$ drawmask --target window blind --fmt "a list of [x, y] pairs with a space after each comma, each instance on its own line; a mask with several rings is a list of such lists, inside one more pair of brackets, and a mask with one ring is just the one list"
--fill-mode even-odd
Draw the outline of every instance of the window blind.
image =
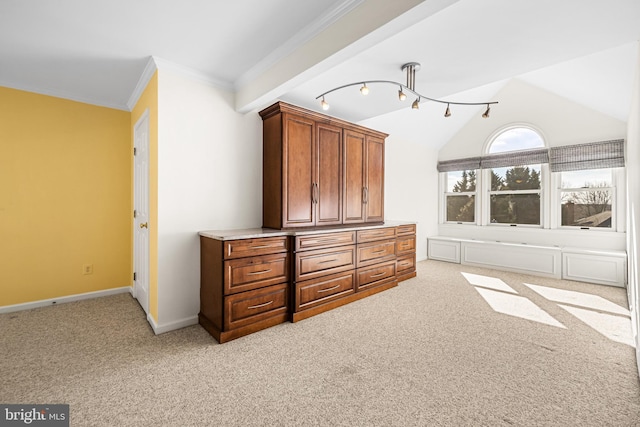
[[551, 172], [573, 171], [578, 170], [619, 167], [625, 167], [624, 152], [624, 140], [611, 140], [606, 141], [575, 145], [558, 147], [552, 147], [550, 150], [550, 168]]
[[461, 171], [468, 170], [474, 170], [480, 168], [481, 157], [473, 157], [471, 158], [459, 159], [443, 161], [438, 161], [437, 168], [439, 172]]
[[547, 148], [540, 148], [542, 149], [523, 150], [489, 155], [481, 157], [481, 169], [514, 166], [521, 166], [533, 164], [549, 163], [549, 154]]

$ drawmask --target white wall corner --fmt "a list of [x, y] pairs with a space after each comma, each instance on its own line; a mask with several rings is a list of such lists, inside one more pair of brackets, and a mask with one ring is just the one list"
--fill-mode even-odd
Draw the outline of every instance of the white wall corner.
[[158, 324], [152, 316], [148, 313], [147, 319], [153, 330], [156, 335], [168, 332], [186, 327], [196, 325], [198, 324], [198, 316], [192, 316], [181, 319], [167, 323], [162, 324]]

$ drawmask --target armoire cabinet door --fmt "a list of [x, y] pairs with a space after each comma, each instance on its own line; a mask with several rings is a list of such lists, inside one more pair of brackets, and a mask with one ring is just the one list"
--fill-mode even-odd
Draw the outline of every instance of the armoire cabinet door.
[[283, 118], [284, 122], [283, 149], [283, 181], [284, 185], [283, 192], [283, 227], [311, 226], [315, 223], [314, 210], [314, 187], [315, 183], [314, 176], [315, 168], [313, 164], [314, 138], [314, 121], [286, 113]]
[[344, 175], [345, 179], [344, 200], [344, 216], [343, 221], [345, 224], [354, 223], [363, 223], [365, 219], [364, 196], [365, 178], [366, 144], [365, 135], [349, 130], [344, 130]]
[[384, 221], [384, 140], [371, 136], [366, 136], [366, 159], [366, 174], [365, 207], [365, 222], [380, 222]]
[[317, 147], [315, 151], [316, 159], [314, 163], [316, 170], [315, 206], [316, 212], [316, 225], [334, 225], [342, 223], [342, 154], [343, 148], [342, 129], [338, 127], [317, 123], [316, 128], [316, 143]]

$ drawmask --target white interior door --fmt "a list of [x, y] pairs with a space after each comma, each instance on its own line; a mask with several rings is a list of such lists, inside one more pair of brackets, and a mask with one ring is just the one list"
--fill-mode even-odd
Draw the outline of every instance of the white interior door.
[[133, 225], [134, 247], [134, 296], [147, 314], [149, 313], [149, 115], [147, 109], [134, 127], [134, 218]]

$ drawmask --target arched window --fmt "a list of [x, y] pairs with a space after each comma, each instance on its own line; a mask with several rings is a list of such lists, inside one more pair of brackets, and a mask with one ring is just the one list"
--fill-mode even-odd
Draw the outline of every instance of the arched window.
[[540, 133], [528, 127], [518, 126], [508, 128], [496, 134], [490, 139], [486, 149], [487, 161], [483, 160], [483, 166], [487, 165], [486, 182], [490, 182], [489, 193], [489, 220], [490, 224], [521, 225], [541, 225], [542, 210], [541, 201], [542, 177], [542, 163], [539, 158], [540, 149], [545, 150], [545, 143]]
[[531, 128], [519, 126], [520, 127], [512, 127], [500, 132], [491, 139], [487, 150], [487, 154], [493, 154], [521, 150], [539, 148], [544, 148], [545, 144], [543, 139], [539, 133]]

